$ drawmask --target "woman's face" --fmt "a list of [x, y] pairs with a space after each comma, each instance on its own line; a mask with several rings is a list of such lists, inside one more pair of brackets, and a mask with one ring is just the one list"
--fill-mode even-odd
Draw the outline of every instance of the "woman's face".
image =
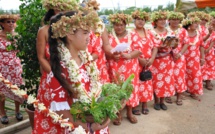
[[77, 29], [79, 30], [75, 31], [75, 33], [71, 35], [68, 35], [68, 37], [72, 42], [73, 47], [74, 49], [79, 51], [82, 50], [86, 50], [87, 48], [88, 42], [89, 44], [89, 31], [81, 29]]
[[194, 23], [190, 25], [190, 30], [196, 30], [198, 27], [198, 22], [194, 22]]
[[169, 20], [169, 22], [170, 26], [177, 27], [179, 26], [180, 22], [180, 20], [176, 19], [173, 19]]
[[13, 19], [5, 19], [4, 21], [0, 23], [2, 26], [5, 32], [6, 31], [13, 31], [15, 28], [15, 24], [17, 22]]
[[201, 25], [205, 26], [207, 22], [206, 20], [202, 19], [200, 23], [200, 25]]
[[166, 25], [166, 19], [160, 19], [155, 22], [157, 27], [164, 28]]
[[120, 35], [121, 34], [126, 30], [126, 24], [122, 22], [120, 23], [115, 23], [113, 26], [115, 33]]
[[136, 18], [134, 23], [136, 28], [141, 29], [139, 28], [143, 28], [145, 24], [145, 20], [140, 18]]
[[215, 17], [212, 17], [211, 22], [212, 25], [215, 25]]

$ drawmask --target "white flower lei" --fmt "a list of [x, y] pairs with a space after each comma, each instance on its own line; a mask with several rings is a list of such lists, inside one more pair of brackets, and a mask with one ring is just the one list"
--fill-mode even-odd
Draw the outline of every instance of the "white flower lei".
[[167, 30], [174, 34], [177, 38], [178, 37], [180, 32], [181, 32], [181, 28], [176, 28], [178, 29], [174, 31], [169, 27], [167, 27]]
[[101, 20], [96, 24], [97, 26], [95, 33], [96, 36], [102, 36], [100, 35], [104, 32], [105, 26], [105, 25]]
[[[121, 43], [120, 42], [117, 36], [116, 35], [115, 31], [113, 30], [112, 29], [112, 34], [117, 44], [117, 45]], [[131, 34], [132, 33], [128, 32], [128, 42], [126, 42], [130, 45], [132, 42], [131, 38]]]
[[167, 36], [171, 36], [171, 31], [169, 29], [165, 29], [167, 30], [167, 35], [163, 36], [160, 35], [162, 34], [155, 33], [157, 32], [153, 29], [152, 31], [151, 29], [152, 34], [159, 40], [164, 41]]
[[196, 29], [196, 33], [198, 33], [196, 35], [193, 43], [189, 43], [189, 45], [196, 45], [196, 44], [199, 40], [199, 33]]
[[61, 59], [61, 60], [66, 67], [68, 71], [70, 81], [73, 82], [72, 87], [75, 91], [78, 91], [80, 96], [79, 101], [82, 102], [90, 103], [91, 102], [93, 97], [97, 100], [100, 96], [101, 92], [101, 84], [99, 81], [99, 71], [98, 71], [96, 63], [94, 62], [93, 61], [92, 57], [89, 52], [85, 51], [80, 51], [79, 55], [82, 61], [85, 66], [87, 73], [90, 78], [90, 92], [87, 92], [83, 84], [81, 84], [82, 76], [80, 72], [79, 67], [75, 61], [76, 60], [73, 60], [68, 48], [62, 43], [60, 43], [58, 49], [60, 53]]
[[19, 89], [17, 85], [13, 85], [10, 81], [4, 78], [0, 72], [0, 82], [3, 82], [7, 87], [11, 89], [13, 93], [21, 98], [23, 98], [27, 99], [27, 103], [29, 104], [33, 104], [35, 108], [36, 108], [40, 111], [44, 113], [47, 113], [47, 117], [50, 116], [53, 120], [53, 122], [59, 123], [61, 127], [66, 129], [71, 132], [69, 133], [72, 134], [78, 134], [76, 133], [82, 134], [86, 134], [86, 132], [83, 128], [82, 126], [77, 127], [79, 128], [74, 128], [74, 126], [71, 122], [70, 123], [68, 117], [67, 119], [63, 119], [62, 116], [64, 115], [59, 115], [55, 112], [52, 111], [45, 107], [46, 106], [42, 103], [39, 103], [39, 99], [38, 101], [33, 95], [30, 95], [28, 96], [26, 91], [22, 90]]

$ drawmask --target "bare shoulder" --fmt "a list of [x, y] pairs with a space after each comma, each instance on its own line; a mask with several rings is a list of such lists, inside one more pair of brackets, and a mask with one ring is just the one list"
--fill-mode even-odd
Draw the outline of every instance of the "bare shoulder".
[[45, 25], [38, 30], [38, 34], [40, 34], [47, 35], [48, 33], [49, 25]]

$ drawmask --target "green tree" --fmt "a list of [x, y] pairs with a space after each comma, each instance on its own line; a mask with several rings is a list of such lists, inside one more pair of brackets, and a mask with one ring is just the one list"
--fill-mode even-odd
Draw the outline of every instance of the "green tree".
[[18, 41], [18, 48], [20, 52], [18, 56], [19, 56], [22, 62], [23, 68], [23, 72], [22, 77], [23, 77], [25, 81], [25, 85], [22, 86], [22, 88], [27, 89], [29, 94], [30, 93], [37, 91], [39, 83], [40, 72], [39, 71], [39, 63], [37, 58], [36, 47], [36, 40], [37, 32], [39, 28], [41, 25], [41, 21], [45, 13], [45, 11], [42, 7], [41, 0], [19, 0], [23, 2], [22, 3], [19, 8], [20, 8], [20, 13], [21, 19], [17, 23], [18, 26], [16, 30], [21, 36], [21, 37]]

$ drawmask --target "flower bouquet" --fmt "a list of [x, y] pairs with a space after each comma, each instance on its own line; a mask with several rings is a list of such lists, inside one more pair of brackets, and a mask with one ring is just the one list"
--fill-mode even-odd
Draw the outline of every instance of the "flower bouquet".
[[72, 104], [71, 109], [70, 111], [74, 118], [74, 120], [80, 119], [84, 122], [93, 123], [93, 122], [102, 123], [105, 119], [110, 118], [111, 120], [117, 118], [117, 114], [116, 114], [122, 107], [123, 100], [127, 100], [130, 96], [133, 90], [133, 86], [132, 86], [131, 82], [134, 77], [134, 73], [127, 78], [127, 80], [118, 84], [109, 83], [102, 86], [102, 91], [100, 95], [97, 99], [93, 97], [91, 102], [89, 103], [85, 102], [77, 101]]

